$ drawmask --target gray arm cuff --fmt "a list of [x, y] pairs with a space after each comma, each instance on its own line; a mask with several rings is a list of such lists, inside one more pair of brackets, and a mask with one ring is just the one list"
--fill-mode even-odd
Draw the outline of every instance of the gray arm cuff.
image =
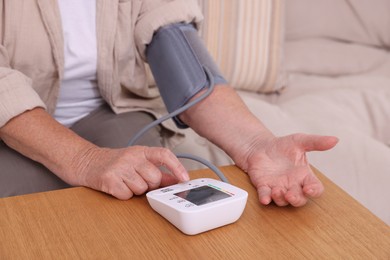
[[[152, 41], [148, 46], [146, 52], [146, 57], [163, 100], [169, 112], [172, 112], [186, 104], [194, 95], [209, 85], [209, 81], [203, 67], [207, 67], [213, 77], [214, 84], [225, 84], [227, 83], [208, 51], [194, 26], [190, 24], [179, 23], [166, 26], [159, 29], [153, 37]], [[175, 116], [173, 119], [179, 128], [184, 128], [188, 127]]]

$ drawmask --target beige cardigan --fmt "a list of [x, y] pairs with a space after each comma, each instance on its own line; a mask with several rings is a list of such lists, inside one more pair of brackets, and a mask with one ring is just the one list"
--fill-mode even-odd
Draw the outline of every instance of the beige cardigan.
[[[150, 111], [158, 115], [163, 111], [162, 105], [157, 88], [149, 85], [144, 63], [144, 56], [145, 46], [151, 41], [154, 31], [166, 24], [177, 22], [193, 22], [199, 24], [202, 16], [195, 0], [97, 0], [97, 32], [98, 62], [97, 71], [98, 85], [101, 95], [116, 113], [134, 110], [141, 110]], [[13, 117], [27, 110], [37, 107], [43, 107], [52, 114], [55, 108], [64, 66], [62, 29], [60, 15], [56, 0], [0, 0], [0, 127]]]

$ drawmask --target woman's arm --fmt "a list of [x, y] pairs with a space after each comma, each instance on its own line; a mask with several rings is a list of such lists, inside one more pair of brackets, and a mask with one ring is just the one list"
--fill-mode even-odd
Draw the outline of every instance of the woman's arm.
[[338, 141], [336, 137], [298, 134], [282, 137], [276, 137], [251, 113], [238, 95], [231, 87], [224, 85], [218, 85], [209, 97], [180, 115], [180, 119], [192, 128], [199, 134], [210, 140], [224, 150], [234, 161], [237, 165], [250, 175], [253, 185], [257, 188], [260, 202], [268, 205], [272, 200], [278, 205], [283, 206], [289, 204], [296, 206], [301, 206], [305, 204], [308, 197], [319, 197], [323, 191], [323, 187], [312, 171], [306, 159], [306, 152], [327, 150], [335, 146]]
[[164, 148], [151, 148], [138, 146], [119, 149], [100, 148], [80, 137], [72, 131], [58, 123], [44, 109], [36, 108], [16, 116], [0, 129], [0, 137], [11, 148], [36, 161], [41, 163], [60, 178], [69, 184], [77, 186], [82, 185], [108, 193], [120, 199], [127, 199], [136, 194], [142, 194], [148, 189], [158, 188], [164, 181], [169, 183], [174, 181], [158, 169], [162, 162], [180, 182], [188, 180], [188, 174], [176, 157], [168, 150]]

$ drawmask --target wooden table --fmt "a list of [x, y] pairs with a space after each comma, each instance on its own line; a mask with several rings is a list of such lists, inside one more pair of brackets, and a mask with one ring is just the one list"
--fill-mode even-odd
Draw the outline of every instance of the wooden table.
[[[233, 184], [248, 191], [249, 195], [247, 206], [241, 218], [233, 224], [194, 236], [188, 236], [183, 234], [150, 208], [144, 195], [125, 201], [120, 201], [102, 193], [85, 188], [73, 188], [64, 190], [0, 199], [0, 259], [182, 259], [342, 259], [390, 259], [390, 227], [375, 216], [317, 171], [326, 188], [325, 193], [321, 198], [309, 201], [307, 205], [301, 208], [269, 206], [259, 206], [255, 190], [251, 185], [247, 176], [233, 165], [221, 168]], [[217, 178], [208, 169], [192, 172], [193, 177], [208, 177]]]

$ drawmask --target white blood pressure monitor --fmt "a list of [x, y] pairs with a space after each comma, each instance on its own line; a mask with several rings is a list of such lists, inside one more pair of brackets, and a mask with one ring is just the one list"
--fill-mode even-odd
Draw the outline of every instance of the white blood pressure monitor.
[[152, 208], [184, 233], [190, 235], [194, 235], [212, 229], [235, 222], [241, 215], [245, 207], [248, 195], [246, 191], [227, 183], [212, 179], [206, 178], [201, 178], [159, 189], [148, 192], [146, 196]]

